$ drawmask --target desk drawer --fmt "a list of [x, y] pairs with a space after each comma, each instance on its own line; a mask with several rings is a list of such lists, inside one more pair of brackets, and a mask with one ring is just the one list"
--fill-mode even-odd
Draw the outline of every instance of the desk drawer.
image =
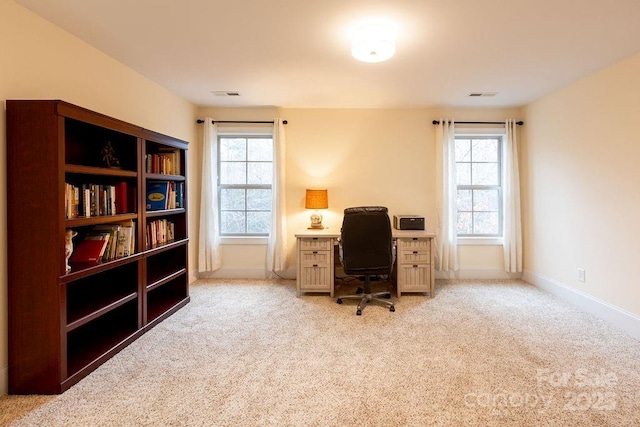
[[326, 238], [299, 238], [299, 248], [301, 251], [305, 251], [309, 250], [310, 251], [330, 250], [332, 245], [332, 239]]
[[301, 291], [332, 291], [332, 282], [333, 284], [332, 269], [327, 265], [302, 265], [299, 273]]
[[330, 251], [300, 251], [301, 262], [306, 265], [311, 264], [322, 264], [327, 265], [330, 260]]
[[431, 276], [431, 268], [430, 264], [408, 264], [404, 265], [397, 265], [397, 272], [398, 292], [430, 292]]
[[412, 264], [413, 263], [430, 263], [430, 251], [422, 249], [422, 250], [417, 249], [410, 251], [404, 250], [399, 252], [397, 262], [405, 264], [406, 263]]
[[422, 249], [430, 250], [430, 244], [431, 238], [400, 238], [397, 240], [397, 244], [399, 251], [405, 250], [409, 250]]

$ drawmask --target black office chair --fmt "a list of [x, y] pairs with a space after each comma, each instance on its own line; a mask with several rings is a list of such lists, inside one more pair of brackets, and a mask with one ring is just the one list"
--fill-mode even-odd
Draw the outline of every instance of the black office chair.
[[[371, 303], [376, 303], [389, 307], [390, 311], [396, 311], [393, 302], [389, 301], [391, 295], [389, 291], [375, 293], [371, 293], [370, 284], [371, 276], [386, 276], [390, 280], [394, 260], [392, 246], [392, 232], [387, 207], [367, 206], [363, 207], [354, 207], [345, 209], [341, 232], [340, 247], [340, 258], [346, 275], [365, 276], [363, 293], [342, 296], [337, 299], [337, 304], [342, 304], [344, 299], [360, 299], [357, 309], [356, 314], [360, 316], [365, 306]], [[383, 295], [386, 299], [377, 298]]]

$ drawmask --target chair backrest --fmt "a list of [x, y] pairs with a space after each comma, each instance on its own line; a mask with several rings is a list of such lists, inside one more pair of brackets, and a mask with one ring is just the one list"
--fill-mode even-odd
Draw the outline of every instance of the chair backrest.
[[346, 274], [390, 274], [393, 263], [392, 242], [392, 234], [390, 221], [387, 208], [378, 206], [365, 206], [361, 207], [354, 207], [345, 209], [341, 232], [342, 263]]

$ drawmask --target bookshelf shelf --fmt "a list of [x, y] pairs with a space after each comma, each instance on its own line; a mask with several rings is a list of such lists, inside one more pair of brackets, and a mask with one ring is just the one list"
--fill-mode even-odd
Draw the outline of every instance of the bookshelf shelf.
[[116, 309], [122, 305], [134, 300], [138, 297], [136, 293], [132, 293], [116, 300], [109, 304], [105, 305], [105, 303], [96, 304], [97, 308], [93, 309], [90, 307], [86, 307], [88, 313], [77, 319], [67, 324], [66, 329], [67, 333], [93, 320], [98, 318], [112, 310]]
[[138, 174], [136, 171], [129, 171], [125, 170], [104, 168], [98, 167], [67, 164], [65, 167], [65, 172], [69, 173], [78, 174], [88, 175], [107, 176], [113, 177], [132, 178], [136, 178]]
[[184, 281], [181, 276], [148, 292], [147, 315], [147, 322], [151, 323], [161, 318], [165, 318], [167, 311], [176, 310], [184, 304], [180, 296], [184, 291]]
[[186, 213], [184, 208], [177, 208], [175, 209], [162, 210], [152, 211], [147, 211], [145, 215], [149, 218], [156, 217], [161, 217], [171, 215], [178, 215]]
[[83, 267], [82, 265], [74, 265], [74, 269], [64, 275], [60, 276], [59, 281], [60, 284], [71, 282], [85, 277], [101, 273], [101, 272], [112, 269], [119, 266], [139, 262], [143, 255], [143, 253], [136, 253], [136, 254], [95, 265], [91, 265]]
[[186, 269], [181, 269], [155, 282], [151, 283], [147, 285], [147, 291], [150, 291], [180, 276], [181, 275], [186, 273]]
[[[7, 100], [6, 105], [7, 153], [7, 211], [9, 342], [9, 394], [57, 394], [65, 391], [151, 328], [189, 302], [188, 275], [188, 237], [186, 199], [187, 143], [59, 100]], [[80, 241], [91, 236], [112, 243], [110, 251], [91, 264], [74, 263], [73, 255], [67, 260], [65, 236], [68, 229], [77, 233], [73, 240], [74, 254]], [[148, 212], [145, 208], [147, 186], [156, 181], [180, 183], [180, 208]], [[175, 238], [154, 249], [146, 243], [147, 229], [157, 221], [171, 222]], [[147, 158], [171, 174], [147, 173]]]
[[183, 246], [188, 243], [188, 239], [179, 239], [181, 240], [176, 240], [153, 246], [147, 249], [145, 252], [148, 255], [152, 254], [156, 254], [170, 249], [177, 246]]
[[95, 361], [105, 353], [113, 350], [120, 344], [139, 331], [137, 317], [137, 301], [131, 301], [84, 325], [75, 329], [67, 334], [67, 370], [69, 374], [74, 374]]
[[184, 176], [174, 175], [165, 174], [161, 174], [147, 173], [146, 175], [149, 180], [164, 181], [183, 181], [185, 180]]
[[128, 220], [136, 220], [139, 216], [136, 214], [119, 214], [117, 215], [109, 215], [90, 217], [83, 217], [70, 219], [66, 219], [66, 228], [74, 228], [102, 224], [106, 224]]

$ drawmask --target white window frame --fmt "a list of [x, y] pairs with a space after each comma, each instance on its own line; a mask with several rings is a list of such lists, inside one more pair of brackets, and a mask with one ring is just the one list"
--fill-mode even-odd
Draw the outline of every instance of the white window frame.
[[[504, 189], [504, 141], [506, 137], [506, 133], [504, 128], [456, 128], [455, 137], [466, 138], [480, 137], [478, 138], [497, 137], [501, 138], [500, 149], [500, 188]], [[471, 236], [467, 235], [461, 236], [457, 236], [457, 243], [461, 246], [502, 246], [504, 241], [503, 237], [504, 233], [504, 207], [503, 192], [500, 190], [500, 220], [501, 236]]]
[[[273, 134], [271, 128], [262, 130], [258, 130], [254, 127], [246, 129], [241, 127], [235, 127], [217, 131], [218, 135], [217, 147], [218, 153], [217, 157], [218, 161], [217, 170], [221, 170], [220, 161], [220, 138], [273, 138]], [[225, 245], [266, 245], [268, 242], [269, 234], [224, 234], [220, 233], [220, 244]], [[216, 189], [218, 193], [218, 200], [220, 200], [221, 187], [220, 180], [220, 171], [217, 176]], [[221, 220], [221, 205], [217, 206], [219, 222]], [[275, 159], [271, 160], [275, 168]], [[218, 228], [221, 230], [221, 223]], [[273, 190], [271, 183], [271, 189]]]

